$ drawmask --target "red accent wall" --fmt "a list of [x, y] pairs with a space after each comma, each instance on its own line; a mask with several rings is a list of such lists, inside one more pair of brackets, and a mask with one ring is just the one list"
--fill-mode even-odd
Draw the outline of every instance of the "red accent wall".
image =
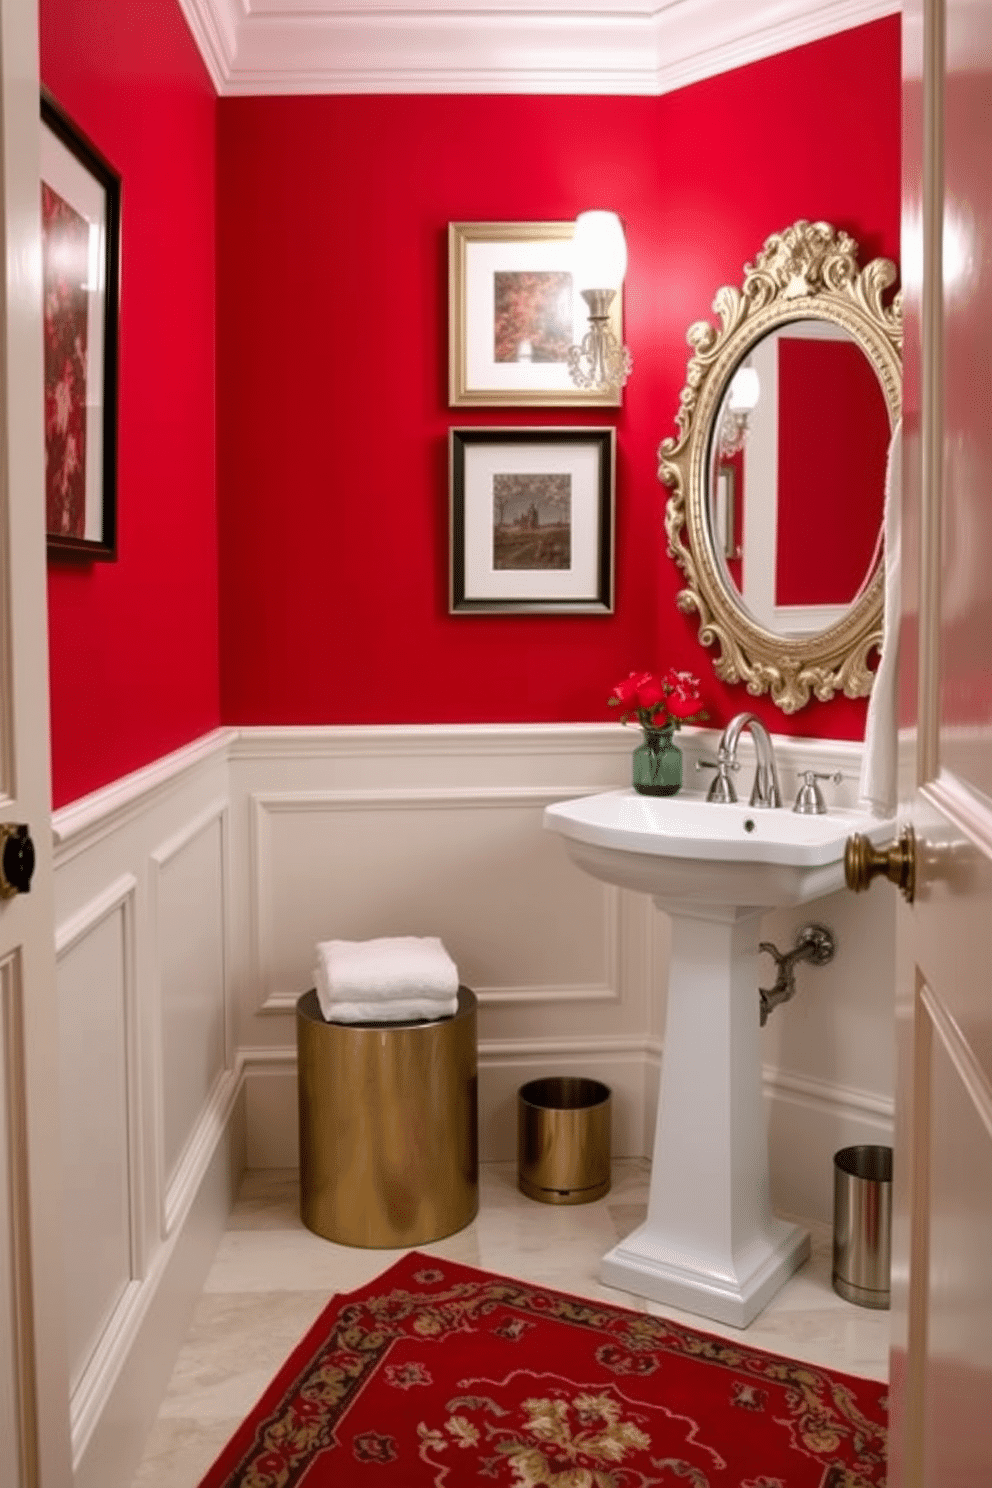
[[[846, 604], [858, 593], [878, 555], [877, 542], [883, 518], [885, 482], [890, 432], [886, 400], [872, 367], [855, 342], [784, 337], [778, 342], [778, 508], [776, 602], [781, 605]], [[826, 518], [814, 548], [810, 540], [811, 523]]]
[[[856, 235], [866, 257], [899, 254], [900, 21], [893, 17], [657, 98], [425, 96], [243, 98], [220, 101], [218, 134], [218, 400], [222, 713], [231, 724], [597, 720], [609, 717], [604, 701], [614, 681], [632, 669], [672, 664], [699, 672], [714, 724], [751, 705], [776, 728], [805, 734], [861, 737], [864, 702], [813, 703], [792, 718], [717, 681], [693, 620], [674, 607], [681, 577], [664, 550], [664, 492], [655, 477], [657, 442], [671, 432], [686, 367], [685, 328], [707, 314], [717, 286], [735, 282], [766, 236], [800, 217], [824, 218]], [[446, 227], [449, 220], [567, 219], [591, 204], [616, 209], [626, 222], [630, 260], [624, 309], [634, 368], [621, 412], [447, 408], [447, 298]], [[451, 617], [446, 612], [448, 546], [445, 438], [449, 425], [615, 422], [618, 431], [616, 616], [610, 617]]]
[[121, 776], [218, 725], [219, 719], [215, 409], [215, 307], [216, 96], [175, 0], [41, 0], [41, 75], [49, 90], [123, 176], [118, 509], [119, 555], [117, 563], [49, 562], [49, 602], [53, 799], [57, 806]]
[[[690, 322], [707, 314], [717, 285], [736, 282], [767, 234], [800, 217], [824, 218], [856, 235], [866, 256], [899, 254], [899, 20], [893, 17], [657, 98], [418, 96], [215, 99], [175, 0], [42, 0], [42, 75], [49, 88], [124, 175], [118, 563], [49, 567], [54, 798], [58, 805], [138, 767], [223, 721], [231, 724], [603, 720], [610, 686], [629, 670], [672, 664], [699, 672], [714, 724], [749, 704], [775, 728], [814, 735], [861, 736], [864, 703], [813, 704], [792, 718], [717, 681], [692, 619], [674, 607], [681, 577], [664, 550], [664, 491], [655, 480], [657, 442], [673, 432]], [[609, 205], [625, 217], [630, 245], [625, 332], [636, 362], [622, 410], [450, 410], [446, 403], [447, 221], [570, 218], [587, 205]], [[451, 425], [608, 423], [618, 427], [616, 615], [608, 618], [447, 616], [447, 430]]]

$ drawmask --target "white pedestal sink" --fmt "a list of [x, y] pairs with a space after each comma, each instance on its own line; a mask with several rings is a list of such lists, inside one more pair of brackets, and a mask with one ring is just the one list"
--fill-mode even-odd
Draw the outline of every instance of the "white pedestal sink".
[[547, 807], [544, 826], [560, 833], [576, 865], [605, 881], [649, 893], [672, 918], [672, 942], [662, 1071], [647, 1220], [603, 1257], [600, 1276], [608, 1284], [725, 1323], [745, 1328], [810, 1252], [808, 1233], [773, 1216], [770, 1204], [759, 1041], [758, 942], [761, 917], [769, 908], [812, 900], [842, 887], [846, 836], [858, 830], [881, 840], [892, 827], [860, 813], [832, 811], [823, 816], [800, 816], [789, 810], [709, 803], [697, 796], [646, 797], [629, 790], [591, 796]]

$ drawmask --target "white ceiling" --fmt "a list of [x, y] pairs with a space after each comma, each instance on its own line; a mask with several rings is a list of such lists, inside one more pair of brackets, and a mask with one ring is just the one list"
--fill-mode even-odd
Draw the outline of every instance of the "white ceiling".
[[219, 95], [298, 93], [510, 93], [655, 95], [900, 10], [900, 0], [408, 0], [179, 0]]

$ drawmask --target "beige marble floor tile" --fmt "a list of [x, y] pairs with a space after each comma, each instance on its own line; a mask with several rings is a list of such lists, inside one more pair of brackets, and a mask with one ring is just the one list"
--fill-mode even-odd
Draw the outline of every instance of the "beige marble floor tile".
[[249, 1411], [274, 1374], [330, 1302], [326, 1291], [268, 1291], [243, 1294], [215, 1293], [201, 1296], [183, 1349], [176, 1364], [160, 1414], [172, 1418], [238, 1419]]
[[206, 1422], [196, 1419], [178, 1421], [160, 1417], [150, 1434], [140, 1466], [134, 1480], [134, 1488], [191, 1488], [198, 1484], [239, 1424], [240, 1416], [226, 1422]]
[[[297, 1172], [280, 1170], [247, 1174], [213, 1263], [133, 1488], [195, 1488], [227, 1439], [334, 1293], [365, 1285], [405, 1253], [400, 1250], [368, 1250], [337, 1245], [312, 1234], [301, 1224]], [[555, 1206], [534, 1202], [518, 1192], [515, 1163], [486, 1164], [480, 1174], [480, 1211], [475, 1220], [458, 1234], [418, 1247], [428, 1255], [472, 1265], [595, 1300], [670, 1317], [689, 1326], [832, 1368], [882, 1380], [887, 1377], [889, 1314], [862, 1309], [839, 1298], [831, 1287], [831, 1240], [828, 1226], [811, 1226], [813, 1256], [746, 1331], [722, 1326], [602, 1285], [597, 1274], [601, 1255], [645, 1218], [650, 1170], [646, 1161], [615, 1162], [611, 1192], [591, 1205]]]

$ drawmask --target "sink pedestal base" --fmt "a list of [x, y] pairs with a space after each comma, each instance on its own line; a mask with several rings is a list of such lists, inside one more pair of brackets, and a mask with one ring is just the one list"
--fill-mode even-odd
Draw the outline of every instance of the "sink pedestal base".
[[745, 1328], [809, 1254], [809, 1236], [803, 1229], [775, 1218], [770, 1205], [759, 1035], [758, 940], [762, 909], [675, 905], [659, 899], [659, 906], [672, 916], [672, 946], [662, 1069], [647, 1221], [602, 1258], [601, 1279], [608, 1284], [726, 1324]]

